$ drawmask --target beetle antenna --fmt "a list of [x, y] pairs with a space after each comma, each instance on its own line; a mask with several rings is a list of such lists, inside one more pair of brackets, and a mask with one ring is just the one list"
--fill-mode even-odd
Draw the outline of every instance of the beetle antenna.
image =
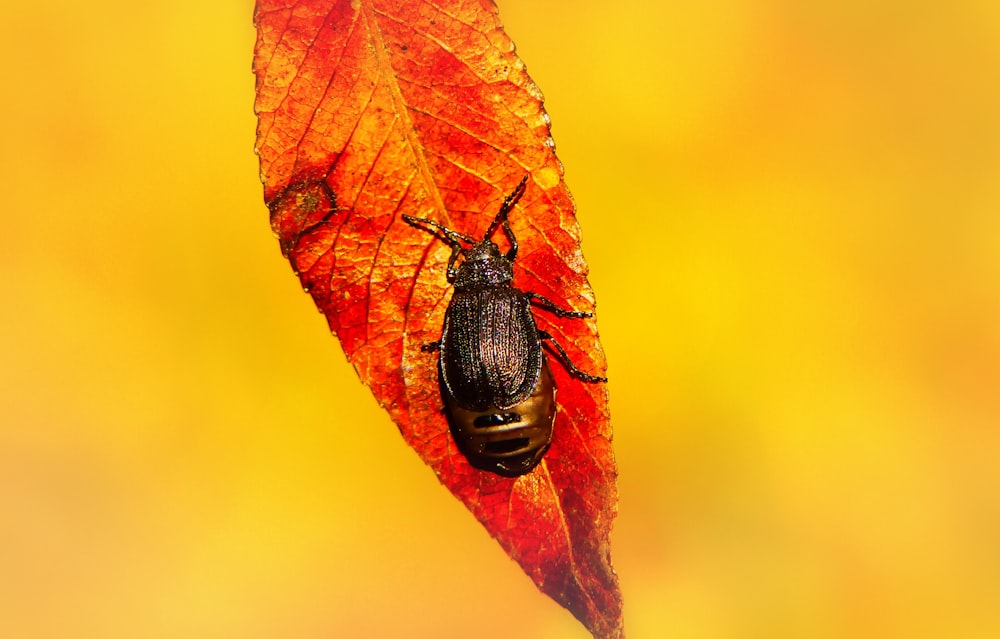
[[447, 228], [427, 218], [418, 218], [404, 214], [402, 217], [407, 223], [418, 228], [422, 225], [430, 227], [434, 229], [431, 233], [449, 245], [460, 245], [460, 240], [472, 245], [476, 244], [476, 241], [470, 237]]
[[488, 239], [496, 230], [499, 226], [505, 222], [510, 211], [522, 197], [526, 189], [526, 185], [529, 175], [526, 174], [511, 193], [506, 196], [497, 215], [484, 236], [484, 240]]

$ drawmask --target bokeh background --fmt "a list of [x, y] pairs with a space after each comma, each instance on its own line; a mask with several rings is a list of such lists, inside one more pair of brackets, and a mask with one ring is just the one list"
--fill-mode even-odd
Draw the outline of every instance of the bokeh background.
[[[660, 3], [635, 0], [502, 0], [501, 16], [547, 101], [558, 149], [578, 204], [610, 371], [622, 497], [613, 550], [626, 601], [626, 634], [638, 638], [1000, 637], [1000, 4], [982, 0], [945, 3], [761, 0]], [[355, 637], [587, 638], [572, 616], [542, 595], [408, 449], [357, 378], [280, 254], [269, 229], [253, 152], [250, 2], [0, 1], [0, 171], [4, 188], [0, 242], [0, 637], [38, 639]]]

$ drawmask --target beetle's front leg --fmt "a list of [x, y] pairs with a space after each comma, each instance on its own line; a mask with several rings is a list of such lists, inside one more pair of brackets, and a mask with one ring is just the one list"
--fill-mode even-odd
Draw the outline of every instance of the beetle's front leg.
[[518, 242], [511, 228], [509, 221], [505, 217], [502, 226], [511, 246], [506, 255], [507, 260], [513, 262], [516, 258], [518, 251]]
[[593, 313], [587, 312], [567, 310], [557, 306], [552, 302], [543, 296], [530, 292], [526, 292], [525, 296], [536, 305], [551, 312], [559, 317], [568, 318], [585, 318], [592, 317]]
[[443, 226], [427, 218], [419, 218], [404, 214], [402, 218], [407, 224], [430, 233], [448, 244], [452, 249], [452, 253], [449, 259], [447, 269], [447, 282], [453, 282], [457, 276], [456, 262], [462, 251], [462, 241], [472, 244], [476, 243], [474, 239]]
[[451, 245], [452, 251], [447, 265], [446, 278], [449, 283], [453, 283], [457, 277], [458, 273], [458, 269], [456, 266], [457, 261], [462, 252], [462, 248], [460, 244], [456, 243]]
[[549, 333], [539, 330], [538, 335], [540, 340], [545, 340], [555, 348], [559, 355], [562, 362], [568, 371], [576, 377], [586, 382], [593, 383], [606, 382], [609, 380], [605, 377], [591, 375], [582, 371], [575, 366], [559, 343], [555, 341]]

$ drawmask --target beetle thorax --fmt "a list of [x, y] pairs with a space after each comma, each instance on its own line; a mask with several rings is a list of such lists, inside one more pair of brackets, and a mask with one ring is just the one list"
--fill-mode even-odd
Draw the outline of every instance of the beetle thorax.
[[501, 254], [496, 244], [489, 241], [483, 241], [466, 251], [464, 255], [464, 260], [458, 270], [457, 276], [453, 284], [456, 289], [464, 289], [479, 288], [510, 285], [513, 275], [513, 269], [511, 261]]

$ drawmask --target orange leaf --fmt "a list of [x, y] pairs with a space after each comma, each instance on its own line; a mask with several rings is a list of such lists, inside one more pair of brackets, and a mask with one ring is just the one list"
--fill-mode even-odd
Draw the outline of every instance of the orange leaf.
[[[420, 351], [422, 345], [439, 339], [451, 288], [444, 275], [450, 247], [404, 222], [403, 215], [427, 218], [479, 240], [504, 200], [525, 174], [530, 176], [525, 193], [509, 218], [520, 244], [513, 285], [544, 296], [564, 309], [593, 310], [593, 294], [587, 280], [573, 204], [556, 157], [540, 92], [526, 73], [489, 0], [258, 0], [255, 21], [259, 31], [253, 67], [257, 76], [258, 151], [266, 201], [282, 251], [339, 338], [347, 356], [411, 446], [543, 590], [573, 612], [597, 638], [621, 637], [621, 597], [611, 564], [608, 538], [617, 507], [616, 475], [605, 384], [583, 383], [550, 356], [558, 406], [552, 447], [533, 471], [511, 479], [472, 467], [456, 447], [443, 412], [435, 354]], [[560, 319], [542, 310], [534, 314], [540, 327], [565, 347], [571, 360], [584, 371], [602, 375], [606, 366], [593, 319]]]

